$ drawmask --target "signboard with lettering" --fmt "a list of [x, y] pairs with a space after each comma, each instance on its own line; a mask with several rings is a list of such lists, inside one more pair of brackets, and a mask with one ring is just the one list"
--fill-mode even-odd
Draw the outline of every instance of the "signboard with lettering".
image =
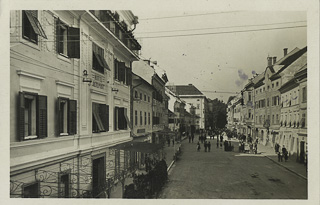
[[93, 72], [92, 73], [92, 86], [97, 88], [102, 89], [104, 90], [105, 86], [105, 77]]

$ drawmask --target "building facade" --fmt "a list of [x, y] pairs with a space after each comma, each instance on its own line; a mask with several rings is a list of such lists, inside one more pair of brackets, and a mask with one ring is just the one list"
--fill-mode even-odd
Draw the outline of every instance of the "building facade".
[[132, 62], [138, 60], [138, 51], [140, 47], [130, 31], [136, 22], [136, 18], [131, 11], [87, 11], [83, 10], [71, 11], [11, 11], [10, 18], [10, 40], [11, 100], [10, 116], [17, 116], [11, 118], [10, 133], [10, 197], [66, 197], [105, 197], [106, 193], [110, 197], [118, 197], [116, 183], [126, 177], [123, 171], [129, 169], [131, 154], [127, 152], [112, 149], [112, 146], [132, 140], [129, 127], [131, 67]]

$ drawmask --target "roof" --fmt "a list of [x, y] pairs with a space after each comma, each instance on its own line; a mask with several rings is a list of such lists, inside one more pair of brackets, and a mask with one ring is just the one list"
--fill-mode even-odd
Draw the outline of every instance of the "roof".
[[178, 95], [203, 95], [203, 93], [197, 89], [194, 85], [190, 84], [188, 85], [178, 85], [168, 86], [168, 88]]
[[[145, 80], [140, 76], [139, 76], [136, 74], [132, 72], [133, 76], [132, 80], [135, 80], [142, 84], [142, 83], [146, 85], [153, 90], [156, 90], [153, 85], [152, 85]], [[134, 79], [135, 78], [137, 79]]]
[[157, 144], [144, 142], [136, 142], [130, 141], [128, 142], [116, 145], [111, 147], [111, 149], [123, 150], [128, 151], [133, 151], [145, 153], [154, 153], [161, 149], [162, 147], [162, 145], [161, 144]]
[[[279, 62], [280, 65], [284, 65], [280, 70], [270, 77], [270, 80], [274, 80], [279, 78], [280, 75], [278, 74], [280, 73], [284, 70], [291, 64], [300, 57], [306, 52], [307, 52], [307, 46], [303, 48], [298, 51], [293, 53], [294, 52], [290, 52], [285, 59], [281, 59], [281, 62]], [[289, 54], [292, 53], [292, 55]], [[294, 51], [297, 49], [293, 50]]]

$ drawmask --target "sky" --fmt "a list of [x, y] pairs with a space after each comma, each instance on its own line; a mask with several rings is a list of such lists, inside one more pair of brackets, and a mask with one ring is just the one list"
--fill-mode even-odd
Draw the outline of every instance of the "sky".
[[302, 11], [246, 11], [242, 10], [234, 11], [194, 10], [153, 10], [140, 8], [131, 11], [140, 18], [134, 34], [142, 46], [141, 57], [158, 63], [157, 69], [166, 72], [170, 84], [180, 85], [193, 84], [209, 98], [213, 99], [218, 98], [226, 102], [230, 96], [241, 90], [254, 73], [262, 73], [267, 65], [267, 58], [276, 56], [278, 60], [283, 57], [283, 49], [288, 47], [288, 53], [296, 47], [301, 48], [307, 46], [307, 13]]

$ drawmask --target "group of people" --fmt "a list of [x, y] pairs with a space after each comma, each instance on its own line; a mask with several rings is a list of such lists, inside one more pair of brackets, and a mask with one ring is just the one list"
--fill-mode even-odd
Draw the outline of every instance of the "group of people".
[[288, 152], [284, 145], [283, 146], [280, 152], [280, 146], [277, 142], [275, 145], [275, 152], [277, 153], [278, 157], [278, 162], [282, 162], [284, 157], [285, 161], [285, 163], [288, 159]]
[[[210, 152], [211, 148], [211, 144], [210, 141], [205, 140], [203, 144], [204, 144], [205, 153], [206, 152]], [[200, 143], [200, 141], [198, 141], [197, 146], [197, 151], [199, 152], [201, 148]]]
[[[252, 153], [257, 154], [258, 148], [258, 139], [256, 139], [253, 143], [252, 140], [246, 142], [248, 143], [246, 144], [245, 141], [241, 139], [239, 141], [239, 152], [243, 152], [244, 153], [248, 151], [250, 153]], [[247, 145], [247, 149], [246, 146], [246, 145]]]
[[191, 143], [193, 143], [194, 139], [194, 134], [193, 133], [190, 135], [188, 135], [189, 143], [193, 142]]

